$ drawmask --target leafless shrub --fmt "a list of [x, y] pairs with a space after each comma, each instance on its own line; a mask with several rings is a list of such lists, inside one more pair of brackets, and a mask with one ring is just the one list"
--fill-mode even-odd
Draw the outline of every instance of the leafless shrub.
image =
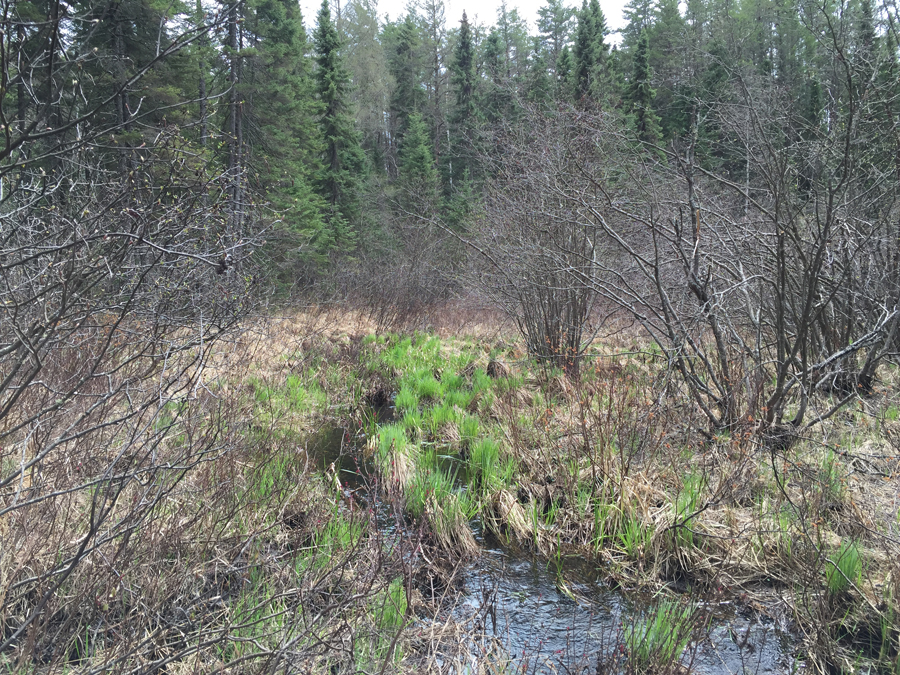
[[[83, 17], [69, 14], [51, 1], [47, 21], [29, 23], [12, 14], [4, 16], [4, 35], [23, 31], [36, 39], [27, 49], [23, 40], [4, 43], [3, 77], [17, 86], [17, 100], [3, 98], [4, 144], [0, 151], [0, 408], [0, 656], [21, 668], [44, 664], [89, 663], [86, 670], [129, 670], [145, 659], [164, 666], [176, 642], [185, 638], [177, 602], [164, 596], [176, 589], [140, 576], [143, 562], [156, 561], [146, 571], [165, 576], [165, 563], [185, 553], [179, 535], [199, 514], [178, 514], [184, 480], [234, 450], [240, 431], [227, 407], [212, 394], [204, 370], [216, 345], [232, 335], [252, 300], [253, 275], [249, 218], [238, 232], [221, 189], [224, 180], [186, 147], [180, 128], [157, 121], [146, 110], [127, 119], [107, 113], [154, 65], [183, 47], [208, 27], [190, 30], [161, 45], [149, 63], [134, 65], [135, 77], [119, 83], [100, 107], [85, 107], [85, 88], [97, 83], [73, 81], [74, 91], [58, 84], [97, 55], [88, 38], [58, 60], [53, 52]], [[90, 32], [100, 30], [102, 22], [83, 21]], [[126, 130], [131, 140], [109, 149]]]
[[[726, 174], [712, 170], [698, 154], [696, 136], [674, 145], [664, 165], [629, 143], [619, 121], [609, 115], [562, 110], [549, 116], [533, 113], [526, 127], [542, 129], [540, 144], [509, 137], [503, 153], [509, 165], [502, 195], [489, 197], [510, 212], [528, 238], [490, 229], [494, 240], [482, 248], [485, 256], [538, 256], [528, 264], [542, 283], [513, 280], [505, 270], [518, 268], [513, 263], [495, 264], [493, 273], [508, 282], [491, 281], [509, 307], [515, 307], [523, 288], [539, 288], [531, 307], [542, 307], [541, 294], [590, 298], [596, 292], [629, 311], [656, 342], [713, 428], [734, 429], [749, 422], [774, 446], [792, 442], [798, 431], [828, 418], [871, 385], [877, 364], [887, 357], [898, 326], [897, 289], [877, 259], [894, 246], [895, 216], [893, 183], [877, 182], [881, 189], [862, 189], [874, 180], [853, 153], [859, 145], [848, 142], [840, 127], [812, 143], [792, 139], [777, 114], [779, 93], [734, 74], [744, 126], [739, 128], [730, 104], [712, 110], [739, 135], [751, 169], [749, 184], [737, 184]], [[835, 163], [836, 178], [822, 176], [802, 190], [792, 169], [801, 154], [809, 161], [823, 152]], [[571, 220], [584, 235], [575, 239], [545, 239], [557, 231], [545, 223], [550, 207]], [[826, 390], [835, 396], [830, 400], [816, 394]], [[526, 213], [514, 211], [519, 202]], [[584, 306], [572, 300], [567, 307]]]
[[600, 233], [573, 200], [561, 200], [545, 188], [563, 180], [570, 171], [567, 137], [553, 134], [553, 121], [535, 113], [529, 120], [533, 123], [500, 132], [499, 143], [504, 150], [495, 168], [495, 178], [487, 185], [483, 220], [476, 235], [469, 242], [481, 261], [475, 273], [478, 286], [514, 321], [525, 340], [529, 353], [543, 363], [576, 375], [580, 358], [586, 346], [585, 327], [594, 305], [596, 291], [589, 281], [596, 276], [603, 253]]

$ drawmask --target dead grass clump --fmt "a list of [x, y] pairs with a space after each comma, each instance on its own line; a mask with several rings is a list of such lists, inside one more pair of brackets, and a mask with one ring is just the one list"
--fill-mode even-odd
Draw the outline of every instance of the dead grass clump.
[[398, 494], [402, 494], [409, 486], [415, 473], [415, 465], [414, 461], [406, 452], [400, 451], [396, 451], [391, 454], [389, 466], [385, 467], [386, 471], [382, 473], [391, 487]]
[[540, 533], [535, 531], [527, 516], [524, 508], [509, 490], [500, 490], [492, 495], [490, 518], [488, 522], [493, 530], [498, 533], [511, 532], [515, 540], [521, 544], [534, 543], [536, 538], [540, 539]]
[[458, 448], [461, 440], [461, 436], [459, 426], [456, 422], [448, 422], [441, 426], [435, 439], [448, 446]]
[[550, 373], [545, 372], [538, 380], [539, 385], [548, 399], [557, 399], [568, 400], [572, 394], [574, 388], [571, 382], [564, 374]]
[[510, 368], [504, 363], [495, 359], [491, 359], [487, 365], [486, 372], [488, 376], [495, 379], [504, 378], [508, 378], [510, 375]]
[[437, 503], [435, 497], [431, 496], [426, 505], [425, 515], [431, 526], [431, 534], [440, 550], [452, 560], [471, 558], [477, 553], [478, 548], [467, 517], [462, 511], [458, 498], [454, 493], [443, 497], [441, 503]]

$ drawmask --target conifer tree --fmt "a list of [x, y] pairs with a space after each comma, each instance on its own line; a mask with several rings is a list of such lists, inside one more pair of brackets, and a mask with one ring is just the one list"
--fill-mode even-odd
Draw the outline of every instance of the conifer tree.
[[403, 20], [385, 27], [384, 41], [387, 49], [390, 71], [396, 84], [391, 99], [392, 135], [395, 140], [405, 132], [410, 115], [425, 108], [426, 100], [423, 84], [425, 77], [425, 66], [420, 34], [413, 13], [409, 11]]
[[480, 107], [481, 113], [486, 120], [492, 123], [504, 119], [510, 119], [511, 115], [512, 97], [509, 80], [506, 76], [507, 70], [504, 41], [499, 31], [495, 28], [490, 33], [483, 43], [484, 47], [482, 57], [484, 65], [485, 82], [483, 83], [484, 93], [480, 98]]
[[605, 18], [597, 0], [583, 0], [582, 8], [578, 15], [578, 23], [573, 53], [574, 57], [574, 73], [573, 80], [576, 99], [592, 96], [596, 98], [600, 95], [604, 84], [607, 52], [605, 41], [607, 30]]
[[632, 77], [628, 85], [625, 98], [632, 121], [636, 136], [641, 142], [654, 145], [659, 143], [661, 135], [660, 131], [659, 120], [654, 111], [653, 106], [655, 95], [651, 81], [651, 70], [649, 65], [648, 56], [649, 47], [648, 30], [644, 30], [641, 34], [635, 51]]
[[[167, 42], [168, 22], [175, 16], [176, 8], [145, 0], [124, 0], [120, 2], [95, 4], [81, 0], [73, 4], [80, 21], [75, 23], [73, 39], [84, 47], [91, 48], [93, 58], [85, 59], [79, 86], [81, 96], [90, 107], [111, 97], [112, 106], [102, 105], [93, 123], [116, 125], [117, 131], [111, 144], [115, 147], [114, 156], [120, 175], [133, 177], [137, 159], [132, 150], [156, 136], [142, 131], [177, 119], [179, 110], [164, 110], [173, 100], [181, 100], [180, 84], [193, 95], [196, 89], [187, 83], [185, 75], [189, 57], [188, 52], [181, 52], [156, 64], [142, 77], [139, 91], [128, 83], [145, 65], [155, 60], [158, 44]], [[63, 83], [47, 79], [42, 83], [47, 89], [35, 93], [49, 101], [58, 100], [63, 94]], [[59, 11], [56, 3], [26, 2], [19, 10], [28, 13], [42, 12], [46, 21], [48, 11]], [[45, 126], [52, 128], [63, 123], [58, 114], [59, 102], [47, 105], [48, 118]], [[37, 50], [47, 51], [47, 31], [41, 31], [26, 41]], [[52, 38], [54, 58], [65, 60], [58, 37]], [[18, 106], [27, 105], [27, 96]], [[140, 110], [140, 120], [135, 119]]]
[[473, 119], [475, 112], [475, 93], [476, 79], [475, 54], [472, 31], [465, 11], [460, 21], [460, 27], [454, 51], [454, 56], [451, 68], [452, 72], [451, 83], [455, 91], [455, 108], [451, 118], [455, 125], [466, 125]]
[[822, 118], [823, 104], [822, 88], [818, 78], [811, 76], [806, 83], [804, 89], [805, 97], [802, 115], [804, 122], [802, 132], [803, 136], [809, 140], [815, 139], [818, 134]]
[[256, 49], [246, 61], [242, 89], [244, 118], [248, 126], [247, 141], [249, 148], [250, 183], [276, 210], [282, 221], [280, 242], [284, 250], [278, 253], [278, 264], [289, 265], [290, 250], [313, 249], [321, 251], [331, 245], [330, 236], [323, 229], [322, 215], [325, 205], [323, 199], [315, 191], [314, 183], [320, 166], [322, 147], [318, 126], [319, 109], [314, 94], [307, 40], [298, 4], [292, 0], [251, 0], [245, 25]]
[[407, 210], [419, 213], [426, 213], [434, 209], [438, 202], [438, 176], [433, 157], [429, 135], [421, 114], [417, 112], [410, 115], [407, 130], [400, 143], [399, 154], [400, 171], [399, 182], [403, 192], [401, 202]]
[[516, 8], [508, 9], [505, 0], [501, 0], [501, 4], [497, 11], [497, 21], [495, 29], [501, 41], [502, 49], [503, 78], [512, 88], [516, 89], [523, 79], [528, 68], [528, 57], [531, 51], [527, 25], [520, 17]]
[[321, 108], [320, 127], [324, 142], [323, 164], [319, 177], [320, 191], [326, 202], [325, 222], [334, 246], [342, 250], [351, 250], [355, 243], [354, 226], [359, 215], [359, 201], [358, 194], [365, 167], [365, 160], [349, 106], [349, 75], [344, 66], [340, 52], [341, 44], [336, 28], [332, 22], [328, 0], [323, 0], [318, 16], [318, 22], [315, 34], [316, 70], [317, 89]]
[[542, 47], [540, 38], [535, 38], [535, 43], [529, 71], [525, 89], [525, 98], [532, 103], [546, 103], [553, 99], [554, 89], [550, 76], [547, 61], [547, 51]]
[[568, 45], [565, 45], [562, 50], [556, 64], [556, 100], [571, 100], [574, 96], [575, 87], [574, 83], [575, 63], [573, 54]]
[[446, 115], [449, 102], [449, 87], [446, 63], [446, 54], [447, 40], [445, 24], [445, 10], [443, 0], [420, 0], [420, 31], [423, 37], [423, 60], [425, 67], [425, 86], [426, 96], [425, 107], [420, 110], [424, 121], [430, 133], [434, 159], [439, 160], [444, 150], [444, 145], [448, 129]]
[[352, 84], [351, 91], [352, 102], [356, 115], [357, 126], [361, 133], [363, 146], [375, 165], [386, 169], [390, 135], [390, 129], [384, 112], [389, 109], [393, 82], [389, 72], [387, 53], [380, 39], [381, 30], [377, 14], [377, 4], [375, 0], [351, 0], [345, 8], [343, 24], [346, 32], [345, 56], [347, 68], [351, 75]]
[[655, 12], [655, 0], [630, 0], [623, 9], [623, 17], [627, 22], [625, 28], [621, 31], [623, 48], [626, 53], [631, 53], [636, 49], [644, 30], [649, 29], [652, 24]]
[[545, 59], [554, 69], [564, 47], [568, 45], [570, 37], [571, 25], [575, 12], [572, 8], [566, 6], [562, 0], [546, 0], [546, 4], [539, 8], [537, 25], [539, 34], [539, 43], [546, 55]]
[[450, 115], [451, 149], [447, 170], [449, 174], [449, 187], [453, 187], [465, 175], [471, 175], [471, 147], [476, 118], [476, 90], [477, 78], [475, 64], [475, 52], [471, 27], [467, 15], [463, 12], [451, 67], [451, 86], [455, 95], [455, 104]]
[[654, 107], [660, 119], [660, 125], [663, 138], [672, 138], [687, 131], [690, 106], [694, 103], [690, 99], [685, 85], [687, 25], [680, 13], [678, 0], [660, 0], [648, 35], [649, 43], [648, 59], [656, 91]]

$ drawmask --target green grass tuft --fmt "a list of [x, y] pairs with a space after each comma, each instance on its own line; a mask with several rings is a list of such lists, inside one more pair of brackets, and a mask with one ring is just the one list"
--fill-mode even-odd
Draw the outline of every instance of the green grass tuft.
[[415, 392], [407, 388], [403, 388], [398, 393], [395, 399], [395, 408], [401, 413], [418, 410], [419, 404], [419, 399]]
[[636, 559], [642, 554], [649, 544], [652, 536], [652, 530], [649, 526], [645, 527], [638, 516], [633, 513], [625, 518], [621, 528], [618, 532], [618, 538], [621, 545], [627, 556], [631, 559]]
[[500, 447], [498, 442], [491, 438], [482, 438], [473, 444], [470, 451], [470, 459], [471, 473], [477, 480], [482, 491], [488, 491], [499, 482], [498, 477]]
[[424, 515], [429, 500], [433, 495], [435, 504], [439, 505], [446, 501], [453, 491], [453, 481], [451, 477], [432, 466], [426, 466], [419, 469], [411, 482], [406, 498], [406, 511], [416, 519]]
[[423, 416], [421, 412], [417, 411], [408, 411], [404, 413], [401, 422], [402, 426], [406, 429], [408, 433], [414, 437], [420, 432], [423, 427]]
[[826, 570], [826, 585], [830, 594], [837, 595], [847, 590], [851, 584], [857, 584], [861, 577], [861, 559], [856, 543], [844, 541], [833, 561]]
[[478, 438], [480, 431], [480, 422], [477, 417], [470, 415], [465, 415], [460, 421], [460, 434], [462, 443], [464, 447], [470, 447]]
[[436, 401], [440, 399], [442, 395], [442, 390], [441, 383], [430, 373], [418, 373], [412, 382], [419, 399], [424, 400]]
[[629, 672], [652, 672], [658, 667], [668, 668], [679, 661], [690, 639], [692, 630], [692, 614], [691, 607], [685, 604], [663, 599], [657, 606], [650, 610], [626, 632], [626, 645], [628, 650], [630, 665]]
[[295, 410], [299, 410], [305, 407], [308, 398], [308, 394], [304, 386], [300, 377], [294, 374], [291, 374], [286, 377], [284, 394], [288, 407]]
[[453, 390], [449, 390], [445, 396], [444, 400], [448, 405], [464, 409], [468, 408], [474, 398], [475, 394], [471, 391]]

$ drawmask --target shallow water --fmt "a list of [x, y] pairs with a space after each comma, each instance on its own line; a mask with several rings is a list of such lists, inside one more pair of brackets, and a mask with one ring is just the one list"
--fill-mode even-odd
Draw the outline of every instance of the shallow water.
[[[512, 673], [579, 673], [620, 672], [624, 663], [623, 647], [627, 630], [646, 612], [653, 599], [635, 602], [604, 584], [603, 570], [581, 558], [566, 558], [550, 561], [534, 557], [529, 551], [505, 544], [473, 523], [480, 553], [462, 572], [461, 592], [454, 614], [469, 623], [471, 628], [499, 641], [513, 663]], [[711, 608], [701, 637], [686, 650], [681, 662], [690, 672], [703, 674], [778, 675], [793, 672], [789, 636], [761, 618], [738, 610], [727, 600]], [[325, 429], [307, 442], [308, 456], [317, 468], [328, 471], [333, 463], [346, 494], [366, 502], [371, 498], [381, 532], [395, 532], [399, 518], [371, 492], [373, 468], [356, 449], [358, 439], [344, 429]], [[477, 672], [479, 657], [488, 650], [486, 644], [471, 644], [470, 672]], [[598, 669], [598, 658], [611, 669]]]
[[[466, 602], [472, 610], [486, 599], [493, 602], [495, 616], [487, 616], [484, 625], [504, 641], [520, 672], [550, 673], [563, 672], [578, 673], [597, 672], [598, 657], [606, 663], [622, 663], [625, 634], [653, 602], [649, 597], [641, 602], [632, 601], [603, 584], [602, 571], [584, 560], [571, 558], [549, 564], [520, 549], [503, 545], [495, 536], [480, 536], [481, 556], [468, 567], [465, 580]], [[743, 616], [727, 601], [711, 609], [712, 617], [702, 633], [706, 637], [692, 644], [682, 657], [682, 664], [693, 673], [778, 674], [791, 672], [793, 659], [790, 655], [788, 636], [760, 618]], [[568, 592], [560, 589], [562, 583]]]
[[[611, 654], [620, 642], [622, 622], [630, 613], [622, 596], [602, 586], [585, 574], [586, 566], [576, 561], [562, 561], [559, 566], [536, 559], [520, 549], [505, 546], [492, 535], [478, 537], [482, 554], [466, 568], [464, 579], [464, 599], [459, 609], [460, 614], [479, 610], [485, 629], [500, 638], [520, 672], [556, 672], [563, 666], [570, 672], [581, 672], [596, 666], [598, 653]], [[561, 591], [558, 585], [564, 583], [569, 592]]]

